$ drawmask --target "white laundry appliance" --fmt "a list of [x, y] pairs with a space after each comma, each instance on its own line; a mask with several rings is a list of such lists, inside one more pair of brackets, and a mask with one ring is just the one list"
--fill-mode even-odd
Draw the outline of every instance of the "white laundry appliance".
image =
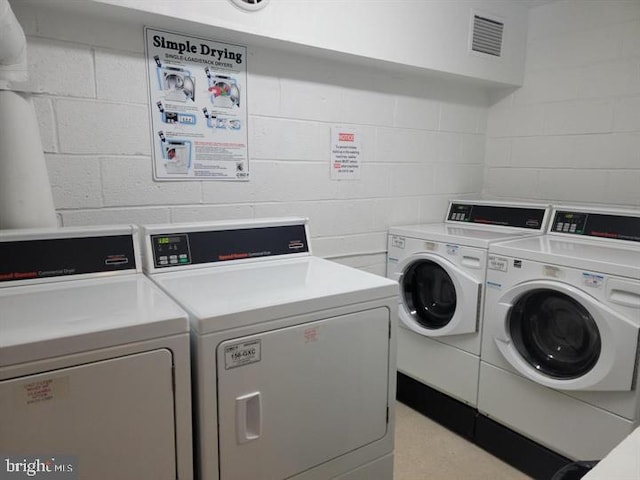
[[133, 226], [109, 227], [16, 230], [0, 232], [0, 429], [0, 453], [3, 472], [23, 472], [30, 467], [34, 473], [27, 477], [41, 474], [96, 480], [193, 479], [192, 430], [188, 315], [141, 272], [137, 232]]
[[[640, 212], [581, 208], [575, 207], [555, 207], [547, 236], [498, 243], [489, 247], [489, 269], [487, 274], [478, 407], [481, 414], [477, 433], [480, 444], [502, 456], [504, 446], [520, 459], [528, 458], [533, 462], [531, 474], [542, 478], [545, 458], [554, 461], [552, 453], [569, 459], [597, 460], [605, 455], [638, 425], [640, 406], [638, 387], [638, 342], [640, 327]], [[523, 437], [530, 448], [518, 447], [516, 455], [513, 446], [519, 441], [517, 435]]]
[[400, 283], [399, 320], [398, 345], [398, 398], [402, 401], [470, 439], [473, 435], [476, 413], [483, 298], [488, 246], [493, 242], [542, 234], [547, 220], [549, 206], [537, 204], [510, 204], [499, 202], [454, 200], [450, 202], [445, 223], [393, 227], [389, 229], [387, 275]]
[[195, 224], [143, 226], [145, 249], [144, 268], [153, 280], [189, 312], [191, 318], [196, 446], [196, 467], [201, 480], [355, 479], [391, 480], [393, 475], [393, 453], [395, 381], [395, 339], [397, 282], [312, 256], [306, 219], [288, 218]]

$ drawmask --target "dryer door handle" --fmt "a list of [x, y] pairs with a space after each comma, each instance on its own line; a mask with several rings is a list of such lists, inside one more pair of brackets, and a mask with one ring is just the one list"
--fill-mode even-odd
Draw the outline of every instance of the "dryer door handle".
[[254, 392], [236, 398], [236, 424], [237, 440], [240, 445], [259, 438], [261, 434], [262, 405], [260, 392]]

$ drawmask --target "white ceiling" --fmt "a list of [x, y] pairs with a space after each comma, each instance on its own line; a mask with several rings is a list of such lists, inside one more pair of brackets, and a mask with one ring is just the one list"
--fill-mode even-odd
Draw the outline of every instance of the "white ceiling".
[[558, 1], [560, 0], [526, 0], [528, 4], [529, 8], [535, 8], [542, 5]]

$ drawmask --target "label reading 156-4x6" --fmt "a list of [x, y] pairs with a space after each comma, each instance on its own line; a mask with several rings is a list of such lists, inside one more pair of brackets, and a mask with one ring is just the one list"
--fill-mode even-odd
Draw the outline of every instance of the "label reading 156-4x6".
[[226, 346], [224, 349], [225, 357], [225, 369], [230, 369], [258, 362], [261, 360], [261, 340], [252, 340], [250, 341], [240, 342], [236, 344]]

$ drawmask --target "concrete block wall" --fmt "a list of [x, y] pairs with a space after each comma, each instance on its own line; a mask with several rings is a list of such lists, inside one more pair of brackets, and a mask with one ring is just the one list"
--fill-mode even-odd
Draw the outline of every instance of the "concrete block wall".
[[[248, 75], [250, 182], [153, 182], [142, 28], [126, 24], [100, 21], [79, 11], [72, 14], [18, 4], [13, 7], [28, 36], [30, 81], [21, 87], [33, 91], [56, 205], [61, 225], [176, 222], [293, 215], [309, 216], [315, 254], [381, 274], [385, 274], [386, 232], [390, 225], [443, 220], [448, 198], [478, 194], [482, 191], [487, 120], [488, 94], [480, 88], [448, 81], [411, 77], [397, 72], [367, 69], [350, 64], [249, 45]], [[330, 129], [334, 125], [355, 126], [364, 138], [360, 181], [330, 181]]]
[[485, 193], [492, 196], [563, 202], [601, 203], [640, 207], [640, 0], [559, 0], [536, 7], [530, 11], [525, 81], [523, 87], [507, 94], [493, 97], [489, 113], [487, 135]]

